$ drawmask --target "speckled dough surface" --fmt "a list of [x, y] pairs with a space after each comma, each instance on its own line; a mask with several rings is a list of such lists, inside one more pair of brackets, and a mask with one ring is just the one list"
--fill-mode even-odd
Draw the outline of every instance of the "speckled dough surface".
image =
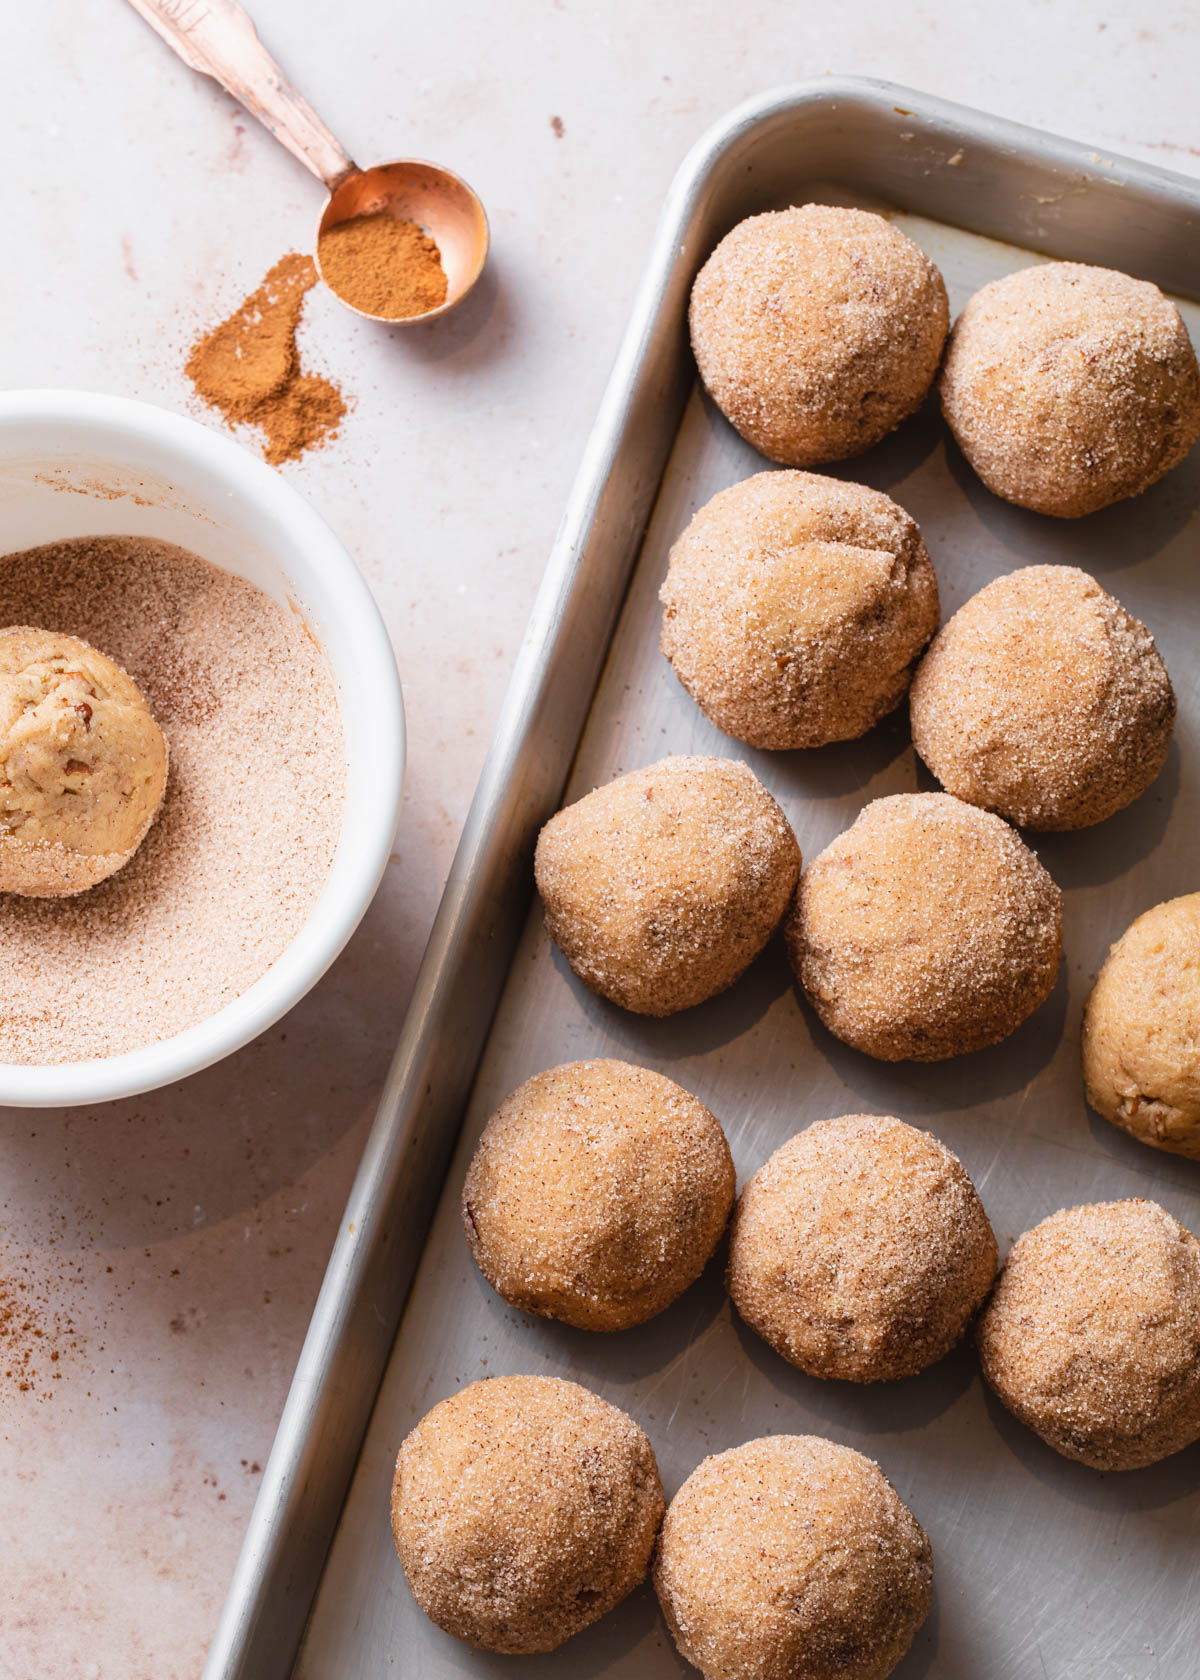
[[473, 1256], [488, 1281], [511, 1305], [583, 1328], [615, 1331], [638, 1324], [660, 1312], [699, 1276], [727, 1223], [735, 1188], [733, 1164], [721, 1126], [703, 1104], [671, 1080], [652, 1071], [609, 1058], [568, 1063], [535, 1076], [510, 1095], [489, 1120], [467, 1172], [462, 1195], [463, 1222]]
[[1062, 904], [1058, 887], [1015, 831], [999, 818], [944, 794], [910, 794], [875, 800], [805, 870], [787, 924], [788, 952], [806, 995], [827, 1028], [843, 1041], [882, 1060], [937, 1060], [999, 1042], [1044, 1001], [1054, 986], [1061, 948]]
[[705, 1459], [683, 1485], [667, 1510], [655, 1562], [654, 1581], [663, 1611], [680, 1653], [708, 1680], [884, 1680], [901, 1660], [930, 1609], [933, 1561], [926, 1534], [874, 1462], [848, 1448], [815, 1436], [781, 1435], [758, 1439]]
[[1193, 893], [1155, 906], [1136, 919], [1110, 951], [1085, 1008], [1082, 1041], [1082, 1063], [1088, 1101], [1099, 1114], [1144, 1143], [1200, 1161], [1200, 893]]
[[940, 383], [943, 410], [961, 449], [984, 483], [997, 494], [1026, 508], [1061, 517], [1078, 517], [1145, 490], [1183, 459], [1200, 435], [1200, 370], [1180, 313], [1156, 286], [1115, 271], [1073, 263], [1046, 263], [1009, 273], [981, 288], [966, 304], [951, 333]]
[[860, 736], [902, 700], [920, 651], [938, 627], [939, 605], [936, 576], [916, 524], [893, 500], [871, 488], [800, 471], [763, 472], [719, 493], [697, 512], [672, 549], [660, 598], [663, 604], [662, 647], [680, 680], [716, 727], [754, 747], [775, 749], [810, 747]]
[[781, 1356], [814, 1376], [866, 1382], [910, 1376], [941, 1358], [959, 1341], [992, 1285], [997, 1257], [995, 1238], [973, 1185], [958, 1159], [933, 1136], [892, 1117], [852, 1115], [815, 1123], [780, 1147], [747, 1183], [739, 1199], [731, 1233], [728, 1287], [739, 1313]]
[[790, 900], [800, 868], [800, 851], [782, 810], [745, 764], [719, 758], [676, 756], [620, 777], [559, 812], [542, 830], [536, 849], [535, 872], [549, 931], [580, 979], [593, 990], [634, 1012], [662, 1016], [704, 1001], [732, 984], [765, 945]]
[[997, 578], [965, 603], [937, 635], [914, 676], [910, 699], [913, 737], [917, 751], [948, 792], [1024, 826], [1041, 830], [1082, 828], [1108, 818], [1142, 794], [1165, 764], [1175, 719], [1175, 694], [1150, 632], [1084, 571], [1071, 566], [1037, 565]]
[[1183, 1449], [1200, 1437], [1200, 1242], [1161, 1207], [1151, 1201], [1133, 1199], [1071, 1208], [1054, 1214], [1017, 1239], [977, 1328], [984, 1375], [1006, 1407], [1059, 1453], [1101, 1470], [1139, 1469]]
[[114, 661], [77, 637], [21, 625], [0, 632], [0, 891], [46, 897], [69, 896], [93, 886], [125, 865], [145, 836], [158, 811], [166, 785], [169, 749], [135, 681]]
[[705, 387], [732, 424], [762, 455], [786, 465], [803, 467], [846, 458], [870, 448], [920, 405], [936, 374], [949, 323], [946, 291], [940, 272], [920, 248], [877, 213], [811, 204], [749, 217], [724, 237], [700, 270], [692, 290], [689, 317], [693, 349]]
[[539, 1376], [505, 1376], [473, 1383], [434, 1407], [405, 1439], [398, 1454], [391, 1503], [393, 1537], [410, 1586], [419, 1605], [443, 1630], [476, 1647], [510, 1654], [550, 1651], [606, 1613], [644, 1579], [665, 1504], [653, 1451], [644, 1432], [625, 1413], [574, 1382]]

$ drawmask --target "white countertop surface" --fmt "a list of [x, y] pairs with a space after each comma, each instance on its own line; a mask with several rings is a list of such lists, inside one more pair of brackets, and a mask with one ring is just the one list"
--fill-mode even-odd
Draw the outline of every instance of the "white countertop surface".
[[[0, 1111], [0, 1277], [25, 1283], [60, 1327], [57, 1381], [0, 1393], [0, 1680], [194, 1680], [200, 1671], [338, 1220], [526, 617], [670, 177], [689, 144], [727, 107], [768, 86], [832, 71], [884, 77], [1170, 167], [1200, 174], [1200, 108], [1194, 96], [1200, 13], [1184, 2], [989, 0], [899, 8], [882, 0], [827, 7], [703, 0], [538, 0], [344, 1], [254, 0], [261, 36], [360, 162], [415, 153], [449, 163], [479, 190], [492, 217], [493, 260], [473, 299], [443, 323], [405, 331], [356, 322], [319, 291], [307, 301], [302, 337], [309, 363], [335, 378], [353, 403], [339, 439], [282, 470], [349, 544], [388, 620], [404, 681], [411, 750], [404, 814], [386, 883], [348, 952], [292, 1017], [237, 1056], [179, 1087], [90, 1111]], [[316, 184], [224, 94], [183, 67], [121, 0], [66, 0], [24, 8], [10, 0], [4, 23], [5, 161], [0, 248], [0, 376], [5, 386], [74, 386], [139, 396], [217, 424], [193, 399], [181, 369], [192, 338], [234, 308], [279, 256], [310, 241], [322, 195]]]

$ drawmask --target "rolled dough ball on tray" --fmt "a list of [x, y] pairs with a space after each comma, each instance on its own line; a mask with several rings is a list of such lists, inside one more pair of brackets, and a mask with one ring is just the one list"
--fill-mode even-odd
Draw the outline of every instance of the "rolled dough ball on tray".
[[964, 1166], [938, 1139], [895, 1118], [858, 1114], [815, 1123], [779, 1148], [746, 1184], [739, 1199], [731, 1233], [728, 1287], [739, 1313], [781, 1356], [814, 1376], [867, 1382], [908, 1377], [940, 1359], [959, 1341], [987, 1294], [996, 1272], [997, 1242]]
[[801, 471], [762, 472], [721, 492], [700, 509], [673, 546], [663, 590], [662, 647], [679, 679], [716, 727], [758, 749], [808, 748], [860, 736], [901, 702], [917, 659], [939, 623], [937, 579], [917, 526], [896, 502], [868, 487]]
[[1108, 818], [1140, 796], [1164, 768], [1177, 710], [1173, 688], [1150, 632], [1084, 571], [1068, 566], [1039, 564], [997, 578], [965, 603], [936, 636], [913, 678], [910, 700], [915, 749], [948, 792], [1026, 827], [1043, 830], [1081, 829]]
[[667, 1510], [655, 1562], [654, 1581], [663, 1612], [680, 1654], [708, 1680], [886, 1680], [903, 1657], [931, 1607], [932, 1555], [926, 1534], [876, 1464], [856, 1451], [816, 1436], [779, 1435], [755, 1440], [705, 1459], [685, 1482]]
[[702, 1272], [727, 1223], [735, 1188], [734, 1168], [722, 1128], [703, 1104], [667, 1077], [617, 1060], [601, 1059], [564, 1064], [532, 1077], [508, 1097], [487, 1123], [466, 1175], [462, 1199], [463, 1220], [472, 1254], [488, 1282], [513, 1306], [585, 1329], [620, 1330], [640, 1323], [667, 1308]]
[[1082, 1060], [1088, 1101], [1098, 1113], [1143, 1143], [1200, 1161], [1200, 892], [1160, 903], [1136, 919], [1111, 949], [1084, 1010]]
[[809, 866], [802, 877], [785, 929], [793, 968], [809, 1001], [829, 1032], [877, 1059], [934, 1061], [981, 1048], [1004, 1039], [1049, 996], [1056, 978], [1061, 947], [1062, 909], [1060, 890], [1017, 833], [999, 818], [944, 794], [894, 795], [874, 801]]
[[1007, 1408], [1060, 1454], [1103, 1471], [1144, 1468], [1200, 1439], [1200, 1242], [1159, 1205], [1139, 1198], [1065, 1209], [1042, 1221], [1016, 1241], [976, 1330], [984, 1376]]
[[552, 1650], [610, 1610], [645, 1578], [664, 1507], [662, 1487], [650, 1442], [632, 1418], [580, 1385], [562, 1379], [521, 1375], [477, 1381], [434, 1407], [405, 1439], [398, 1454], [391, 1503], [393, 1539], [416, 1602], [443, 1630], [475, 1647], [497, 1652], [532, 1653]]
[[1080, 517], [1145, 490], [1183, 460], [1200, 435], [1200, 368], [1180, 313], [1156, 286], [1110, 269], [1057, 261], [1031, 266], [988, 283], [969, 300], [951, 332], [940, 382], [943, 412], [965, 457], [991, 491], [1020, 506], [1059, 517]]
[[620, 777], [559, 812], [543, 829], [536, 847], [535, 874], [550, 934], [579, 978], [594, 991], [634, 1012], [661, 1017], [699, 1003], [729, 987], [763, 948], [785, 911], [800, 869], [800, 851], [782, 810], [745, 764], [718, 758], [678, 755]]
[[920, 248], [883, 217], [857, 209], [811, 204], [750, 217], [733, 228], [710, 255], [693, 284], [689, 315], [692, 345], [704, 385], [732, 425], [762, 454], [787, 466], [806, 467], [858, 455], [880, 440], [920, 405], [935, 378], [949, 324], [946, 290], [938, 269]]

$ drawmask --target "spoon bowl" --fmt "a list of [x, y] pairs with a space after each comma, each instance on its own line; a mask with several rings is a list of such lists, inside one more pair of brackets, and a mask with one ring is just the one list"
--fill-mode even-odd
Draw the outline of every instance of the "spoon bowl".
[[415, 224], [437, 244], [447, 281], [446, 300], [431, 310], [403, 317], [381, 317], [359, 309], [329, 286], [344, 307], [365, 318], [396, 326], [430, 321], [446, 313], [466, 297], [484, 270], [489, 248], [489, 228], [483, 205], [469, 185], [449, 168], [421, 160], [402, 159], [352, 172], [334, 186], [318, 223], [316, 260], [320, 272], [320, 237], [331, 228], [356, 217], [388, 214]]
[[[485, 265], [489, 243], [488, 223], [481, 201], [464, 180], [446, 167], [419, 160], [399, 160], [361, 170], [263, 46], [251, 19], [238, 0], [206, 0], [203, 6], [182, 5], [179, 0], [129, 0], [132, 6], [189, 67], [214, 79], [325, 185], [330, 196], [318, 224], [318, 235], [354, 217], [384, 213], [415, 223], [437, 244], [447, 282], [446, 298], [435, 308], [404, 317], [376, 316], [358, 308], [330, 286], [341, 305], [361, 317], [393, 324], [429, 321], [452, 310], [471, 290]], [[314, 255], [320, 273], [319, 249]]]

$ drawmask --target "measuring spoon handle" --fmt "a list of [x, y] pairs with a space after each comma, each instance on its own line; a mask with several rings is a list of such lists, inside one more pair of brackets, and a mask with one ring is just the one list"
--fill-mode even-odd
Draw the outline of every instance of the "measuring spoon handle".
[[259, 39], [252, 19], [236, 0], [128, 0], [133, 7], [192, 69], [212, 77], [330, 189], [356, 167], [344, 149], [279, 68]]

